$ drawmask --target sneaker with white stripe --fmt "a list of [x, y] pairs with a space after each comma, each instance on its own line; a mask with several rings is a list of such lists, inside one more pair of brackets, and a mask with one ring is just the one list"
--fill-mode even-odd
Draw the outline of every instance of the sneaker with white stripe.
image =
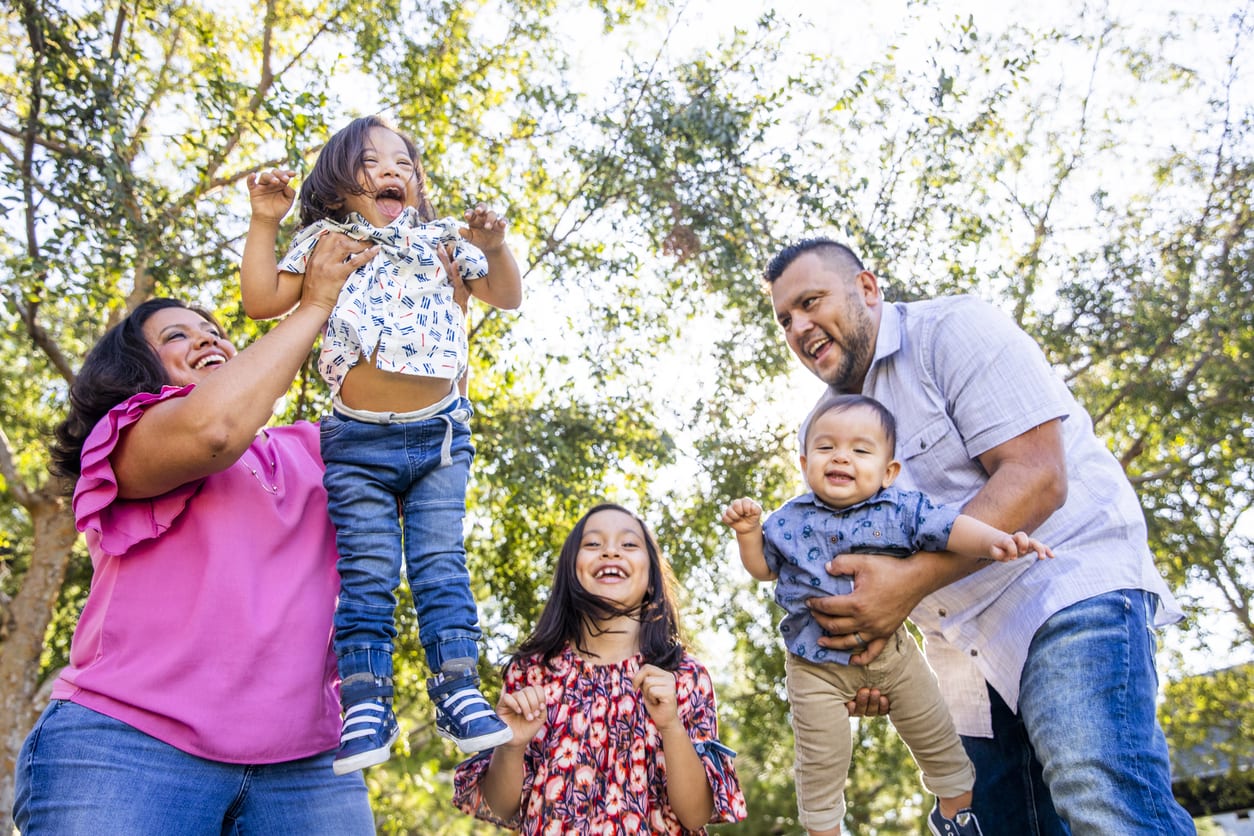
[[440, 735], [451, 740], [465, 753], [472, 753], [502, 745], [513, 738], [512, 730], [500, 718], [478, 689], [479, 678], [473, 670], [451, 673], [443, 672], [429, 679], [427, 684], [428, 692], [435, 705], [437, 730]]

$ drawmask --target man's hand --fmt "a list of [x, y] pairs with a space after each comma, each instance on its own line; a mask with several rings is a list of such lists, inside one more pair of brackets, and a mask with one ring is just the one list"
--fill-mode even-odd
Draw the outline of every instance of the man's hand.
[[863, 717], [887, 716], [890, 709], [890, 702], [888, 697], [880, 693], [878, 689], [864, 688], [858, 690], [854, 699], [847, 702], [846, 706], [850, 716]]
[[842, 554], [828, 563], [827, 570], [830, 574], [852, 576], [854, 591], [850, 594], [813, 598], [807, 602], [816, 621], [828, 635], [818, 639], [820, 645], [853, 653], [851, 664], [865, 665], [878, 656], [888, 640], [904, 622], [916, 605], [930, 590], [920, 584], [920, 574], [914, 564], [918, 556], [902, 559], [884, 555], [862, 554]]

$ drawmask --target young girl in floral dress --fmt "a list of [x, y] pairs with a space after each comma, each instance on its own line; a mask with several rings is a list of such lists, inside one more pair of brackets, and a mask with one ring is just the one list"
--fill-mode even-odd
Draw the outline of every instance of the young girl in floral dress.
[[463, 762], [456, 771], [454, 802], [467, 813], [526, 834], [704, 833], [706, 823], [739, 821], [745, 817], [745, 803], [734, 768], [734, 753], [718, 741], [714, 694], [708, 671], [682, 647], [669, 570], [644, 522], [623, 507], [608, 504], [595, 507], [578, 522], [560, 551], [551, 594], [537, 625], [506, 666], [504, 691], [496, 710], [513, 732], [513, 740]]

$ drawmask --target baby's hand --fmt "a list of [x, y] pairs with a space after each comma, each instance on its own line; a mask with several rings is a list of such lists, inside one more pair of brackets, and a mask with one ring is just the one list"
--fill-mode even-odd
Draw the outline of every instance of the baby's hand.
[[1028, 536], [1025, 532], [1019, 531], [1011, 535], [1007, 535], [992, 544], [989, 551], [989, 555], [992, 559], [1000, 561], [1009, 561], [1033, 552], [1037, 553], [1038, 559], [1053, 558], [1054, 554], [1048, 546]]
[[505, 218], [498, 215], [484, 204], [480, 203], [463, 214], [468, 227], [458, 230], [462, 237], [468, 242], [486, 253], [492, 252], [504, 245], [504, 237], [508, 224]]
[[760, 504], [750, 498], [741, 498], [735, 500], [727, 506], [721, 517], [721, 521], [739, 534], [745, 534], [752, 533], [760, 527], [760, 521], [763, 509]]
[[271, 169], [248, 175], [247, 181], [253, 218], [272, 221], [278, 223], [289, 211], [296, 197], [296, 193], [289, 183], [296, 175], [296, 171], [284, 169]]

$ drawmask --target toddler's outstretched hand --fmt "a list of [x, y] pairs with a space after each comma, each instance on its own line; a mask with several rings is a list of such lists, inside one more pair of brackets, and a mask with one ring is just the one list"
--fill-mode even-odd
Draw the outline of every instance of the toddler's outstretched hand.
[[1054, 554], [1048, 546], [1030, 537], [1025, 532], [1019, 531], [1003, 537], [992, 544], [989, 551], [989, 556], [995, 560], [1002, 561], [1009, 561], [1033, 552], [1038, 555], [1038, 559], [1053, 558]]
[[294, 189], [290, 186], [290, 182], [296, 175], [296, 171], [284, 169], [270, 169], [248, 175], [247, 179], [252, 213], [255, 218], [279, 222], [289, 211], [296, 197]]
[[503, 246], [505, 233], [508, 226], [506, 219], [490, 209], [485, 204], [479, 203], [472, 209], [466, 211], [464, 217], [468, 226], [459, 230], [459, 234], [468, 242], [486, 253], [492, 252]]
[[538, 734], [547, 721], [547, 709], [544, 688], [534, 685], [528, 685], [516, 691], [502, 694], [497, 706], [497, 714], [510, 728], [514, 736], [509, 746], [524, 747]]
[[724, 511], [720, 520], [739, 534], [747, 534], [759, 529], [763, 507], [754, 500], [747, 498], [739, 498], [731, 502]]
[[645, 664], [637, 671], [632, 680], [633, 684], [639, 691], [646, 710], [660, 732], [669, 728], [678, 721], [676, 682], [674, 674], [651, 664]]

